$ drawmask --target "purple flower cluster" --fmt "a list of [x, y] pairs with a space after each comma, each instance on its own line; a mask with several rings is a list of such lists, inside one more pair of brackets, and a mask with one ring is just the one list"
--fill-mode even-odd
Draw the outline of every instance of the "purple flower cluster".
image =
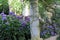
[[57, 34], [53, 31], [50, 32], [52, 36], [55, 36]]
[[[26, 26], [30, 20], [30, 18], [29, 17], [25, 17], [25, 20], [23, 20], [23, 15], [18, 16], [17, 14], [16, 16], [14, 12], [9, 12], [9, 16], [7, 16], [6, 13], [5, 15], [3, 11], [1, 14], [3, 22], [5, 19], [6, 21], [5, 25], [6, 24], [12, 23], [10, 21], [14, 22], [12, 21], [16, 21], [20, 22], [22, 27]], [[9, 17], [9, 18], [8, 19], [8, 17]], [[13, 19], [14, 19], [15, 20], [13, 20]], [[7, 23], [7, 21], [8, 21], [8, 22]]]
[[40, 35], [41, 38], [44, 38], [57, 35], [57, 30], [59, 29], [56, 29], [56, 24], [43, 24], [42, 29]]
[[51, 25], [50, 25], [46, 27], [49, 27], [47, 28], [53, 29], [55, 28]]
[[22, 14], [21, 16], [15, 16], [19, 19], [23, 19], [23, 18]]
[[25, 21], [28, 22], [30, 21], [30, 19], [27, 15], [27, 17], [25, 17]]
[[14, 12], [9, 12], [9, 16], [10, 15], [16, 16]]
[[[30, 20], [29, 22], [30, 18], [28, 17], [23, 18], [25, 17], [22, 15], [19, 16], [14, 14], [14, 12], [9, 12], [9, 15], [4, 14], [4, 13], [3, 11], [0, 15], [0, 39], [3, 40], [1, 38], [3, 37], [3, 39], [8, 38], [12, 39], [14, 35], [16, 38], [16, 40], [18, 35], [18, 38], [22, 37], [22, 34], [25, 38], [24, 34], [25, 36], [25, 33], [28, 34], [30, 33], [30, 28], [29, 30], [30, 25], [29, 27], [30, 23], [29, 25]], [[3, 32], [3, 33], [2, 34], [2, 32]], [[12, 36], [12, 34], [13, 34], [13, 35]], [[2, 36], [2, 35], [3, 35], [4, 36]]]
[[7, 20], [6, 16], [7, 15], [2, 12], [1, 14], [3, 22], [5, 20]]

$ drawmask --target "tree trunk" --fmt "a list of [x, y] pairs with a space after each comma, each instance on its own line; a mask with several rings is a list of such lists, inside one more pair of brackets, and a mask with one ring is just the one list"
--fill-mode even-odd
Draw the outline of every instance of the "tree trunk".
[[39, 23], [38, 14], [39, 16], [38, 9], [38, 0], [31, 0], [30, 3], [30, 26], [31, 36], [31, 40], [42, 40], [40, 37], [40, 32]]

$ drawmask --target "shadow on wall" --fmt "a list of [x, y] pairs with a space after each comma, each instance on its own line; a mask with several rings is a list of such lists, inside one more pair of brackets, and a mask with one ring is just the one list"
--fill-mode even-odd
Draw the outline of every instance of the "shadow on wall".
[[8, 0], [0, 0], [0, 14], [3, 10], [4, 12], [4, 13], [8, 15], [9, 13], [9, 7]]

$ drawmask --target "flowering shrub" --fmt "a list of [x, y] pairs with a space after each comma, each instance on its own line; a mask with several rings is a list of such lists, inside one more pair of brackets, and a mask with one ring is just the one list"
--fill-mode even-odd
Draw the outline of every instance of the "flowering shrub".
[[43, 27], [42, 30], [40, 34], [42, 38], [48, 38], [52, 36], [55, 36], [57, 33], [55, 27], [56, 26], [48, 25], [49, 24], [41, 26]]
[[25, 40], [25, 36], [28, 35], [30, 35], [30, 31], [29, 26], [30, 25], [29, 20], [30, 22], [29, 17], [25, 17], [24, 21], [23, 18], [22, 14], [21, 16], [19, 16], [16, 15], [12, 12], [10, 12], [9, 15], [7, 15], [3, 13], [0, 14], [0, 40]]
[[48, 38], [52, 36], [56, 36], [56, 35], [60, 34], [60, 33], [59, 29], [60, 31], [59, 27], [60, 28], [57, 23], [53, 23], [51, 24], [47, 23], [43, 23], [41, 28], [40, 37], [46, 39], [44, 38]]

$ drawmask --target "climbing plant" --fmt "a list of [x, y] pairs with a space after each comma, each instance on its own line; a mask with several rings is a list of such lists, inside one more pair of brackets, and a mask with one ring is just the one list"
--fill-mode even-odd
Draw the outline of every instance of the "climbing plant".
[[[40, 25], [43, 28], [41, 29], [41, 33], [40, 33], [42, 38], [48, 38], [52, 36], [55, 36], [55, 35], [60, 34], [59, 32], [60, 32], [58, 28], [60, 28], [60, 21], [59, 20], [60, 20], [60, 16], [59, 16], [60, 12], [59, 13], [60, 9], [58, 7], [55, 6], [55, 7], [52, 7], [55, 4], [55, 5], [58, 5], [60, 2], [59, 2], [60, 0], [51, 0], [50, 2], [49, 0], [39, 0], [39, 13], [41, 17], [45, 20], [45, 23], [41, 24], [42, 22], [40, 22]], [[52, 13], [51, 21], [52, 23], [49, 23], [49, 21], [48, 21], [48, 15], [46, 15], [47, 13], [44, 13], [46, 10], [48, 13]], [[53, 10], [53, 12], [48, 9], [52, 9]], [[47, 8], [48, 7], [48, 8]], [[41, 25], [42, 25], [42, 26]]]

